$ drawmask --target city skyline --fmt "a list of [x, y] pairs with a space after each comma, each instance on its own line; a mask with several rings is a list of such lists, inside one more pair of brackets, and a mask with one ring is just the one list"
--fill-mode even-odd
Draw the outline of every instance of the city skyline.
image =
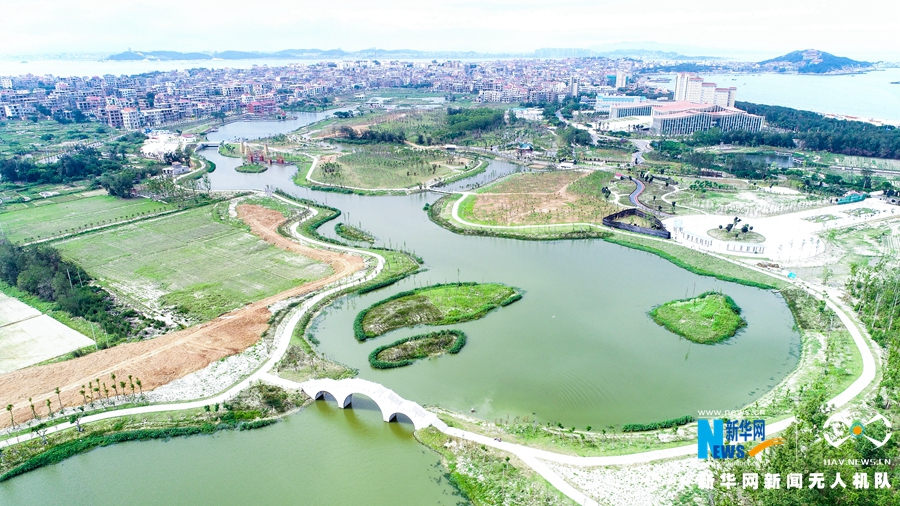
[[[249, 8], [243, 3], [225, 0], [211, 8], [208, 4], [183, 4], [168, 0], [122, 4], [103, 0], [91, 3], [46, 0], [19, 5], [42, 13], [39, 31], [25, 23], [7, 25], [0, 39], [3, 54], [116, 53], [128, 50], [225, 51], [274, 51], [291, 48], [340, 48], [350, 51], [372, 48], [432, 51], [474, 51], [484, 53], [526, 53], [541, 48], [580, 48], [604, 51], [627, 47], [752, 60], [780, 55], [793, 50], [813, 48], [860, 60], [899, 60], [900, 52], [889, 38], [900, 6], [869, 0], [853, 3], [799, 1], [788, 4], [771, 0], [735, 4], [724, 10], [719, 2], [701, 0], [688, 6], [668, 4], [654, 0], [641, 4], [641, 8], [619, 0], [592, 2], [572, 0], [552, 5], [534, 1], [454, 2], [431, 4], [401, 0], [379, 5], [353, 0], [339, 4], [313, 4], [298, 6], [278, 0], [261, 0]], [[858, 36], [862, 28], [867, 36]]]

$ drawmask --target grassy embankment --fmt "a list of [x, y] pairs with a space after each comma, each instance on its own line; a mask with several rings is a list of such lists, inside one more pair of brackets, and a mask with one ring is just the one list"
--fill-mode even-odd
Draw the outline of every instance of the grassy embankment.
[[513, 504], [519, 506], [540, 505], [545, 506], [574, 505], [574, 503], [548, 483], [528, 466], [514, 456], [493, 448], [445, 435], [432, 426], [415, 432], [417, 440], [440, 455], [449, 472], [447, 479], [476, 506], [488, 505]]
[[405, 338], [377, 348], [371, 352], [368, 358], [371, 365], [377, 369], [387, 369], [407, 366], [421, 359], [438, 356], [445, 353], [454, 354], [458, 353], [466, 343], [466, 336], [462, 331], [454, 330], [444, 330]]
[[521, 291], [508, 286], [496, 283], [467, 283], [440, 284], [398, 293], [373, 305], [359, 313], [354, 322], [354, 333], [356, 338], [361, 341], [374, 338], [396, 329], [419, 325], [446, 325], [479, 319], [498, 307], [509, 305], [522, 297]]
[[[385, 260], [384, 268], [375, 278], [363, 284], [345, 289], [328, 297], [314, 306], [311, 310], [306, 313], [295, 328], [291, 344], [297, 346], [309, 346], [306, 335], [307, 328], [314, 315], [323, 308], [335, 300], [346, 295], [368, 293], [393, 284], [419, 270], [423, 262], [415, 253], [371, 247], [359, 249], [381, 255]], [[335, 219], [341, 215], [340, 210], [306, 199], [299, 199], [288, 194], [278, 191], [279, 195], [307, 207], [314, 209], [317, 213], [315, 217], [302, 222], [297, 229], [299, 233], [305, 237], [327, 243], [346, 247], [346, 243], [319, 234], [318, 229], [326, 223]], [[291, 237], [288, 227], [282, 226], [279, 232], [286, 236]], [[313, 337], [309, 335], [309, 341], [313, 344], [318, 344]]]
[[337, 235], [349, 241], [371, 243], [375, 242], [375, 237], [371, 234], [357, 227], [343, 223], [337, 223], [334, 228]]
[[79, 264], [107, 288], [132, 304], [157, 311], [172, 312], [187, 323], [209, 320], [235, 308], [330, 274], [330, 267], [269, 245], [244, 229], [230, 225], [214, 212], [218, 208], [228, 207], [226, 202], [213, 207], [198, 208], [157, 219], [133, 223], [60, 242], [56, 245], [63, 255]]
[[291, 394], [278, 387], [260, 383], [252, 386], [224, 405], [214, 404], [201, 409], [143, 414], [104, 420], [82, 425], [83, 432], [73, 428], [50, 434], [44, 432], [48, 426], [75, 420], [74, 415], [61, 417], [36, 427], [34, 431], [44, 436], [5, 448], [0, 466], [0, 483], [38, 468], [60, 462], [68, 458], [95, 448], [123, 442], [159, 439], [214, 433], [223, 430], [246, 430], [260, 428], [276, 422], [275, 418], [305, 404], [310, 399], [301, 393]]
[[670, 331], [696, 343], [705, 344], [713, 344], [722, 341], [735, 335], [739, 329], [747, 325], [746, 321], [740, 316], [741, 309], [730, 296], [711, 291], [703, 293], [696, 297], [672, 301], [652, 309], [649, 314], [653, 320]]
[[242, 155], [240, 151], [240, 143], [221, 143], [218, 149], [218, 153], [222, 156], [234, 158], [242, 158]]

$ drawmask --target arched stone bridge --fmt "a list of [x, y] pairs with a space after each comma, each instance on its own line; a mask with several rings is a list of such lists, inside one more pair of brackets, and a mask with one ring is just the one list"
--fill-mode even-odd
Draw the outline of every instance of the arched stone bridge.
[[447, 425], [434, 414], [426, 410], [416, 403], [402, 398], [393, 391], [379, 384], [358, 378], [353, 378], [340, 380], [326, 379], [315, 379], [300, 383], [293, 382], [276, 376], [266, 374], [262, 379], [288, 388], [300, 388], [313, 399], [322, 399], [326, 393], [335, 398], [338, 406], [343, 409], [352, 406], [353, 394], [360, 394], [370, 398], [374, 401], [381, 411], [383, 420], [387, 422], [395, 421], [398, 415], [403, 415], [411, 420], [416, 430], [433, 426], [443, 431], [447, 429]]

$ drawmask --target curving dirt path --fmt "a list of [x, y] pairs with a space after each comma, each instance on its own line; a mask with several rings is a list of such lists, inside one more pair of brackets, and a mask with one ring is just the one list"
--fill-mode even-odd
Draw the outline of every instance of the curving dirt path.
[[[312, 292], [363, 269], [365, 264], [361, 257], [302, 246], [280, 235], [276, 229], [287, 221], [281, 213], [261, 206], [241, 204], [237, 208], [239, 216], [248, 224], [255, 235], [280, 248], [329, 264], [333, 270], [332, 275], [288, 290], [234, 310], [208, 322], [150, 340], [124, 344], [68, 361], [15, 371], [0, 376], [0, 405], [13, 404], [13, 415], [17, 424], [32, 418], [28, 397], [32, 398], [38, 416], [46, 416], [45, 399], [51, 400], [54, 411], [60, 408], [54, 388], [60, 387], [62, 402], [67, 406], [81, 405], [84, 401], [79, 391], [91, 381], [107, 382], [112, 396], [111, 373], [128, 383], [128, 374], [141, 379], [143, 390], [148, 391], [203, 368], [217, 360], [241, 352], [256, 343], [268, 326], [270, 312], [267, 307], [280, 300]], [[0, 427], [6, 427], [11, 422], [8, 415], [0, 418]]]

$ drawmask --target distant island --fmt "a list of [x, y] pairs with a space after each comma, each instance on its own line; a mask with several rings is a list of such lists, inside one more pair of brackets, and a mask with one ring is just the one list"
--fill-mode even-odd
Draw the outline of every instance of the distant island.
[[606, 57], [612, 59], [629, 58], [656, 60], [674, 60], [683, 61], [716, 60], [721, 59], [709, 56], [690, 56], [672, 52], [638, 49], [622, 49], [606, 52], [601, 52], [578, 48], [541, 48], [529, 53], [488, 53], [469, 51], [422, 51], [406, 49], [387, 50], [374, 48], [355, 51], [345, 51], [341, 49], [288, 49], [274, 52], [240, 51], [231, 50], [219, 52], [140, 51], [130, 50], [111, 55], [106, 59], [114, 61], [196, 61], [262, 59], [325, 59], [348, 58], [370, 59], [433, 58], [494, 58], [509, 57], [534, 58]]
[[849, 58], [836, 56], [829, 53], [813, 49], [808, 49], [792, 52], [782, 56], [759, 62], [759, 64], [764, 70], [780, 72], [796, 72], [802, 74], [838, 74], [855, 73], [874, 69], [874, 63], [854, 60]]

